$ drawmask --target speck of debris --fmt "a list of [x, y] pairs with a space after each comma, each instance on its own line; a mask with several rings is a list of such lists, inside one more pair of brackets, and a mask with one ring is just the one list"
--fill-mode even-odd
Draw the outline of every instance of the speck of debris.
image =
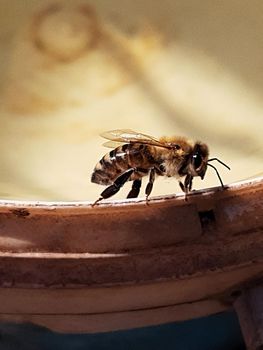
[[27, 209], [23, 208], [19, 208], [17, 209], [12, 209], [11, 212], [18, 217], [24, 218], [30, 215], [30, 213]]

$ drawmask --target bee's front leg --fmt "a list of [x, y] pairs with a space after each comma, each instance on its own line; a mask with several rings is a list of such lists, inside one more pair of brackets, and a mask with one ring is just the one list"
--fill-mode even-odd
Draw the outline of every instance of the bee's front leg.
[[91, 205], [94, 206], [99, 202], [104, 199], [105, 199], [109, 198], [118, 192], [123, 185], [127, 182], [132, 174], [135, 170], [135, 168], [130, 168], [119, 176], [116, 179], [113, 184], [109, 186], [101, 193], [100, 198], [99, 198]]
[[188, 193], [190, 192], [192, 188], [192, 184], [193, 178], [192, 176], [188, 174], [185, 178], [185, 179], [183, 184], [180, 180], [179, 183], [180, 187], [185, 194], [185, 201], [189, 200], [187, 198]]
[[188, 174], [185, 179], [184, 185], [186, 190], [185, 192], [188, 193], [190, 192], [192, 188], [193, 176]]

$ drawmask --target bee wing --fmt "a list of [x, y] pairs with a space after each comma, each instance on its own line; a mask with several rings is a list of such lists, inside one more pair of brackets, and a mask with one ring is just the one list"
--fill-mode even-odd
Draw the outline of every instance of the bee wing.
[[109, 148], [116, 148], [124, 144], [123, 142], [111, 141], [105, 141], [107, 142], [103, 143], [103, 146]]
[[170, 148], [172, 146], [170, 145], [159, 141], [155, 138], [151, 136], [134, 131], [130, 129], [116, 129], [118, 130], [113, 130], [102, 133], [101, 136], [107, 139], [115, 142], [126, 143], [139, 143], [148, 144], [161, 147], [166, 147]]

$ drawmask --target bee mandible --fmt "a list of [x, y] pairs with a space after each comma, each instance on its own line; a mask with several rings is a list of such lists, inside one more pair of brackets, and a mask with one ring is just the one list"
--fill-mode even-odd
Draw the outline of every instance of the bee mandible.
[[[109, 198], [118, 192], [123, 185], [128, 181], [133, 181], [131, 190], [128, 194], [127, 198], [136, 198], [139, 194], [143, 177], [148, 175], [149, 179], [145, 191], [147, 201], [151, 193], [156, 176], [176, 177], [183, 192], [187, 195], [192, 189], [193, 177], [199, 176], [203, 179], [207, 170], [207, 166], [211, 167], [215, 170], [222, 187], [224, 187], [222, 180], [217, 169], [209, 162], [217, 161], [230, 170], [227, 165], [217, 158], [209, 158], [209, 150], [207, 145], [202, 142], [194, 142], [183, 137], [163, 137], [159, 139], [128, 129], [123, 129], [104, 132], [101, 136], [109, 140], [104, 145], [110, 147], [114, 146], [114, 149], [102, 157], [95, 167], [90, 180], [94, 183], [108, 186], [100, 195], [93, 205], [97, 204], [101, 200]], [[184, 178], [183, 183], [179, 178]]]

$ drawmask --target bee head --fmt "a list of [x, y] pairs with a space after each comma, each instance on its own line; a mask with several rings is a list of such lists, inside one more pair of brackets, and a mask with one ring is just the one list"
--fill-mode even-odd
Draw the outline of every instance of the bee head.
[[230, 167], [223, 162], [219, 158], [214, 158], [208, 159], [209, 153], [208, 148], [206, 144], [200, 142], [196, 142], [193, 147], [192, 151], [188, 155], [185, 161], [181, 166], [178, 172], [179, 176], [185, 176], [187, 175], [193, 177], [199, 176], [202, 180], [204, 178], [208, 166], [214, 169], [220, 182], [222, 187], [224, 187], [222, 180], [219, 173], [217, 169], [214, 165], [210, 164], [210, 162], [215, 161], [219, 162], [221, 164], [225, 167], [230, 170]]
[[199, 142], [196, 142], [194, 146], [193, 150], [190, 156], [189, 167], [189, 171], [192, 176], [200, 176], [202, 180], [203, 179], [205, 175], [207, 168], [207, 164], [209, 152], [207, 145], [203, 143]]

